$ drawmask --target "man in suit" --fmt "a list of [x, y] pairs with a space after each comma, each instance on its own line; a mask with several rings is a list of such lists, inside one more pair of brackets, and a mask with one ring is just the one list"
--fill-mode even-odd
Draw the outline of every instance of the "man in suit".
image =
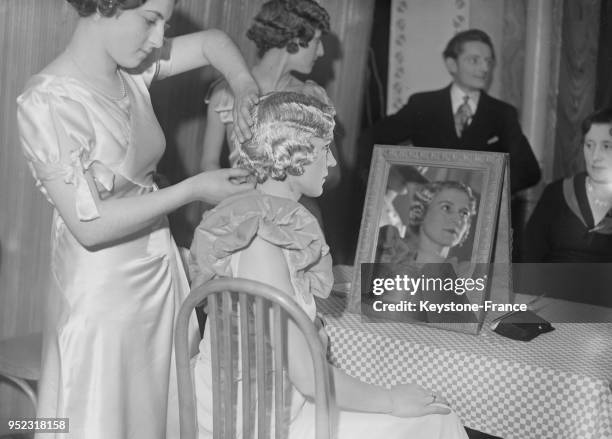
[[517, 112], [514, 107], [490, 96], [485, 91], [490, 83], [495, 61], [494, 48], [488, 35], [481, 30], [471, 29], [457, 34], [449, 41], [443, 55], [445, 64], [453, 80], [450, 85], [441, 90], [413, 94], [406, 105], [393, 115], [383, 118], [364, 133], [361, 144], [370, 156], [372, 144], [404, 144], [408, 142], [414, 146], [483, 151], [504, 152], [510, 154], [510, 176], [512, 193], [534, 185], [540, 180], [540, 170], [532, 150], [519, 125]]

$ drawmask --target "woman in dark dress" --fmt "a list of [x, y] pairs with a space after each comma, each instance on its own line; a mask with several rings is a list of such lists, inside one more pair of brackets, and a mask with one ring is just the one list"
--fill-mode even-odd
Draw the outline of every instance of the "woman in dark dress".
[[589, 115], [582, 124], [583, 144], [586, 171], [552, 183], [546, 187], [526, 227], [523, 260], [526, 264], [514, 264], [515, 290], [538, 294], [543, 292], [559, 298], [599, 305], [612, 306], [612, 297], [607, 286], [612, 282], [612, 271], [609, 264], [612, 260], [612, 108], [607, 108]]
[[586, 171], [564, 179], [553, 182], [546, 187], [527, 225], [523, 262], [612, 262], [612, 107], [590, 114], [581, 125], [584, 138], [583, 149], [585, 159]]

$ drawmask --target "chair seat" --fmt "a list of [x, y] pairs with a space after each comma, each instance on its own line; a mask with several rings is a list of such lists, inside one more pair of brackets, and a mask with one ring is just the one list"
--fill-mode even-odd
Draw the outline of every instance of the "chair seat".
[[41, 372], [42, 342], [42, 333], [34, 333], [27, 335], [0, 340], [0, 375], [7, 375], [28, 380], [39, 380]]

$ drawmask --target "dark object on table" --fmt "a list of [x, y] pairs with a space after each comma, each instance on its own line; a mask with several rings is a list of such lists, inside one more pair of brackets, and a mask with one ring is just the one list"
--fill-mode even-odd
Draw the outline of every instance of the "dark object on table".
[[529, 341], [541, 334], [549, 332], [555, 329], [549, 322], [543, 319], [536, 314], [530, 311], [518, 311], [509, 314], [498, 321], [492, 329], [497, 333], [503, 336], [516, 340]]
[[502, 439], [502, 438], [495, 436], [490, 435], [476, 430], [471, 429], [467, 427], [464, 427], [468, 436], [469, 439]]

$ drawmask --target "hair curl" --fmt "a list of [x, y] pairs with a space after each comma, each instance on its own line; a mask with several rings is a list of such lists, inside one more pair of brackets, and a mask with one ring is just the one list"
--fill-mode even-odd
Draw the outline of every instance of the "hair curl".
[[451, 58], [456, 60], [463, 50], [463, 44], [470, 42], [480, 42], [489, 46], [494, 61], [495, 59], [495, 51], [491, 40], [487, 33], [478, 29], [469, 29], [458, 33], [451, 38], [443, 52], [443, 59]]
[[438, 181], [423, 184], [415, 191], [409, 211], [408, 225], [415, 234], [418, 234], [427, 212], [435, 196], [445, 189], [454, 189], [465, 193], [469, 200], [469, 213], [466, 230], [458, 245], [462, 245], [468, 237], [471, 225], [471, 219], [476, 213], [476, 199], [471, 188], [463, 183], [455, 181]]
[[252, 127], [252, 138], [241, 144], [234, 139], [236, 162], [235, 167], [250, 170], [256, 177], [257, 183], [263, 183], [269, 178], [282, 181], [289, 175], [303, 175], [305, 166], [311, 164], [316, 158], [313, 146], [310, 141], [314, 136], [332, 141], [333, 137], [335, 109], [310, 96], [293, 92], [274, 92], [261, 97], [252, 114], [254, 123]]
[[67, 0], [77, 11], [81, 17], [87, 17], [97, 12], [104, 17], [111, 17], [117, 14], [118, 10], [125, 10], [137, 8], [144, 4], [148, 0]]
[[285, 48], [291, 54], [299, 52], [299, 47], [307, 47], [309, 43], [314, 37], [316, 30], [320, 30], [324, 34], [330, 31], [329, 15], [325, 9], [313, 0], [270, 0], [262, 5], [261, 9], [255, 17], [253, 23], [246, 33], [247, 37], [255, 43], [260, 57], [272, 48]]

